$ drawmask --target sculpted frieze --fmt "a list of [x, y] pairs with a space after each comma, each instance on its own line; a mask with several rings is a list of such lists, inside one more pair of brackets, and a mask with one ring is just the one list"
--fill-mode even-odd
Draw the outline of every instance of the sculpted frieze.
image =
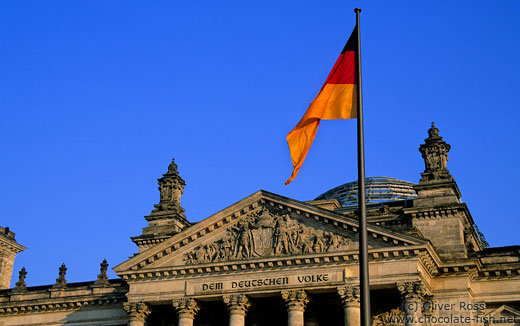
[[229, 229], [223, 238], [211, 243], [199, 246], [185, 255], [184, 259], [187, 264], [195, 264], [275, 256], [301, 255], [340, 251], [351, 249], [354, 244], [350, 239], [325, 231], [301, 224], [294, 220], [287, 214], [281, 214], [273, 213], [264, 207], [238, 221], [236, 225]]

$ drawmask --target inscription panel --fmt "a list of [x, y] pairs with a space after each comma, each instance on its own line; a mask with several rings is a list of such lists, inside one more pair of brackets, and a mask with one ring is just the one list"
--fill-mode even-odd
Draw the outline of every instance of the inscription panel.
[[337, 283], [344, 282], [344, 271], [315, 271], [313, 272], [303, 272], [283, 275], [270, 273], [253, 275], [246, 277], [240, 277], [203, 281], [186, 281], [186, 295], [205, 294], [209, 294], [232, 291], [262, 290], [269, 289], [279, 289], [293, 286], [312, 285], [333, 285]]

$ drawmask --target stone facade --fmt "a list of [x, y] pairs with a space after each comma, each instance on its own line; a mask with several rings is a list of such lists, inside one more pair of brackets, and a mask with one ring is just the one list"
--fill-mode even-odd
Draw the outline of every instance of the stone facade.
[[[160, 200], [146, 220], [150, 223], [140, 235], [132, 238], [138, 247], [138, 253], [113, 269], [121, 279], [110, 280], [106, 277], [107, 261], [102, 262], [97, 281], [67, 284], [65, 264], [59, 268], [55, 285], [32, 287], [25, 285], [25, 270], [21, 271], [15, 288], [0, 290], [0, 325], [129, 325], [133, 326], [276, 325], [359, 325], [358, 230], [357, 207], [342, 207], [335, 198], [302, 202], [261, 190], [194, 225], [187, 220], [180, 202], [185, 183], [178, 173], [177, 165], [173, 161], [159, 182]], [[371, 305], [374, 325], [520, 325], [520, 246], [489, 248], [478, 231], [467, 206], [461, 200], [461, 194], [447, 164], [450, 147], [439, 135], [439, 131], [433, 124], [419, 150], [426, 163], [419, 184], [414, 186], [417, 198], [372, 204], [367, 206]]]
[[16, 242], [15, 237], [15, 233], [11, 232], [8, 227], [4, 228], [0, 227], [0, 289], [4, 289], [9, 288], [10, 284], [14, 261], [16, 254], [26, 249], [26, 248]]

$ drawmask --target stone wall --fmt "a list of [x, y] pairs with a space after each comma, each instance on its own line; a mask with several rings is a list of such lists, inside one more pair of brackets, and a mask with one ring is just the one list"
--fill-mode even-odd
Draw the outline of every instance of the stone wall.
[[448, 260], [463, 259], [467, 257], [467, 252], [464, 239], [464, 227], [460, 218], [456, 215], [453, 215], [446, 217], [423, 219], [414, 219], [413, 224], [421, 233], [426, 239], [430, 240], [441, 258]]
[[12, 273], [14, 261], [16, 254], [5, 250], [0, 249], [0, 289], [6, 289], [10, 287]]

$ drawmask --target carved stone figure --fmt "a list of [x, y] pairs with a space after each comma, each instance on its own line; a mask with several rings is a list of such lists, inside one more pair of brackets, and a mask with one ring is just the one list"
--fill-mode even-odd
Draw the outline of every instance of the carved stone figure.
[[234, 256], [237, 258], [246, 258], [251, 256], [252, 249], [252, 236], [248, 221], [243, 221], [239, 222], [240, 226], [240, 234], [237, 241], [236, 250]]
[[321, 231], [317, 236], [313, 237], [315, 238], [313, 248], [315, 253], [320, 253], [325, 251], [325, 244], [323, 238], [323, 234]]
[[290, 220], [288, 216], [286, 216], [285, 220], [281, 218], [276, 219], [275, 238], [275, 242], [274, 251], [275, 255], [284, 254], [288, 254], [294, 251], [294, 247], [293, 240], [291, 234], [293, 230], [289, 222]]
[[339, 251], [349, 249], [353, 244], [351, 240], [330, 232], [325, 232], [298, 223], [290, 218], [288, 214], [283, 215], [270, 212], [265, 206], [254, 212], [237, 222], [235, 226], [229, 229], [223, 238], [212, 243], [200, 245], [185, 255], [184, 259], [187, 264], [195, 264], [244, 259], [259, 257], [308, 254]]

